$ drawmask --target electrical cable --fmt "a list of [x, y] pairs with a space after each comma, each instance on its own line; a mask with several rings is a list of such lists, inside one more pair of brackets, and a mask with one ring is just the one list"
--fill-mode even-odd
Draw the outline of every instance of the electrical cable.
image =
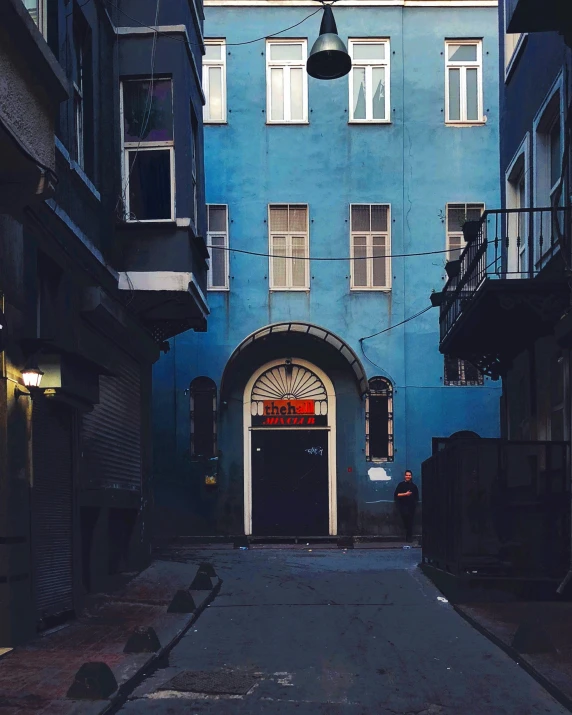
[[364, 341], [372, 338], [389, 331], [404, 324], [409, 322], [414, 319], [420, 316], [433, 308], [433, 306], [429, 305], [422, 310], [400, 322], [396, 324], [390, 326], [375, 333], [368, 336], [363, 337], [359, 339], [360, 345]]
[[391, 254], [368, 256], [358, 256], [354, 257], [350, 256], [338, 257], [286, 256], [261, 252], [249, 251], [244, 249], [240, 249], [227, 247], [209, 247], [214, 251], [225, 251], [261, 257], [282, 259], [289, 260], [298, 260], [322, 262], [341, 261], [352, 261], [382, 259], [393, 258], [402, 258], [432, 255], [454, 252], [458, 248], [452, 248], [440, 250], [423, 252], [396, 254]]
[[[203, 47], [198, 43], [193, 43], [186, 39], [183, 39], [166, 31], [160, 31], [155, 27], [150, 26], [140, 21], [128, 14], [120, 8], [118, 4], [109, 0], [103, 0], [109, 5], [119, 11], [122, 15], [136, 23], [140, 26], [153, 30], [159, 35], [164, 36], [168, 39], [200, 47]], [[225, 47], [243, 46], [256, 43], [278, 35], [293, 29], [297, 27], [322, 10], [321, 7], [297, 23], [293, 25], [273, 33], [247, 41], [235, 43], [225, 43]]]

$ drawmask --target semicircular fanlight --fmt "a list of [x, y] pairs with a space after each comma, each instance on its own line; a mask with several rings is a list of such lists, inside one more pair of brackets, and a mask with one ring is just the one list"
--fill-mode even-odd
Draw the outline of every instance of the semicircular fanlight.
[[293, 364], [288, 372], [284, 366], [276, 366], [264, 372], [255, 383], [252, 393], [252, 401], [277, 400], [309, 400], [320, 401], [327, 400], [327, 393], [323, 383], [316, 375], [307, 368]]

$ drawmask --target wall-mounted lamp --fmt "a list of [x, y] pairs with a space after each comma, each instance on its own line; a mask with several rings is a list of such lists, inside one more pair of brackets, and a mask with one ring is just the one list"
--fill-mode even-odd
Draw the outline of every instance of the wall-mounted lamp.
[[22, 387], [18, 385], [16, 387], [16, 396], [17, 398], [22, 395], [31, 395], [30, 390], [39, 389], [44, 372], [38, 367], [37, 362], [32, 360], [28, 364], [22, 371], [22, 377], [26, 390], [22, 389]]

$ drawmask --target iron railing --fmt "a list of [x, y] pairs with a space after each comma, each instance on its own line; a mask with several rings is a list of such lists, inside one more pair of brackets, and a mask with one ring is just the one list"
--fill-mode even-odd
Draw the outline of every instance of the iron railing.
[[458, 260], [451, 262], [454, 269], [444, 288], [440, 316], [440, 336], [443, 341], [468, 303], [487, 279], [518, 279], [535, 278], [550, 259], [558, 252], [569, 233], [570, 207], [553, 207], [549, 208], [491, 210], [484, 213], [472, 237], [468, 241]]
[[570, 546], [570, 485], [568, 477], [568, 442], [531, 442], [473, 438], [451, 439], [434, 444], [435, 452], [422, 464], [423, 518], [423, 562], [453, 574], [467, 574], [545, 577], [563, 577], [569, 568]]

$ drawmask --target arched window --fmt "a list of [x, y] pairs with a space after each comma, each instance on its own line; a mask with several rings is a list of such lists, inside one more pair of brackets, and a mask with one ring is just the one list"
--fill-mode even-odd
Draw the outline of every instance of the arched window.
[[366, 461], [383, 462], [393, 461], [394, 457], [393, 442], [393, 387], [389, 381], [381, 377], [374, 377], [369, 380], [369, 388], [366, 398]]
[[190, 384], [191, 443], [190, 448], [191, 457], [211, 458], [216, 456], [216, 447], [217, 390], [215, 382], [207, 377], [197, 377]]

